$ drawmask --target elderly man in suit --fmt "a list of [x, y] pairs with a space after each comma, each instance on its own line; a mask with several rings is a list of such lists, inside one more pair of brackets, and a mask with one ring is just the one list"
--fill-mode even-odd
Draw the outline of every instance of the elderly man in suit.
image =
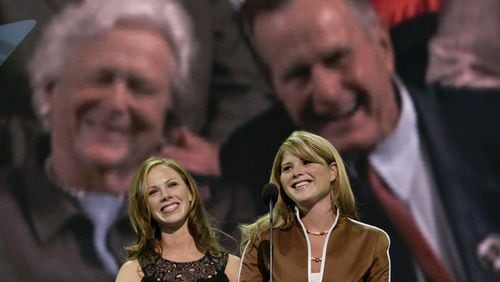
[[[392, 277], [394, 281], [497, 281], [500, 276], [481, 264], [483, 256], [476, 255], [480, 245], [500, 228], [493, 199], [498, 199], [499, 193], [495, 180], [478, 159], [468, 163], [455, 149], [440, 126], [440, 119], [435, 112], [429, 92], [420, 92], [405, 85], [395, 74], [392, 48], [387, 31], [374, 12], [368, 1], [334, 0], [248, 0], [243, 8], [243, 25], [256, 52], [277, 94], [279, 104], [238, 130], [223, 147], [221, 155], [223, 174], [228, 178], [240, 180], [253, 187], [261, 187], [271, 168], [272, 158], [280, 142], [296, 128], [312, 131], [330, 140], [349, 162], [354, 192], [358, 200], [362, 220], [385, 229], [391, 238]], [[324, 268], [328, 272], [328, 260]]]

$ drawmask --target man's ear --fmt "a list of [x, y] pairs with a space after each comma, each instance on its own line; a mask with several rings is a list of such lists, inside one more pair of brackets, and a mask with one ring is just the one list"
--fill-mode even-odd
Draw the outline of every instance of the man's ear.
[[53, 94], [51, 93], [53, 92], [56, 85], [56, 84], [55, 80], [51, 79], [52, 80], [45, 81], [43, 82], [44, 90], [45, 91], [49, 94]]
[[394, 52], [392, 42], [390, 35], [389, 30], [386, 24], [379, 20], [378, 26], [372, 28], [373, 30], [373, 34], [375, 42], [380, 49], [381, 58], [385, 63], [387, 68], [391, 73], [395, 73], [395, 65]]
[[52, 81], [47, 81], [43, 83], [43, 90], [44, 88], [43, 95], [45, 96], [44, 98], [50, 103], [54, 93], [56, 84], [54, 80], [50, 80]]
[[44, 123], [44, 127], [48, 127], [48, 120], [50, 115], [52, 102], [54, 95], [55, 90], [56, 92], [56, 82], [53, 80], [49, 81], [47, 81], [43, 82], [43, 92], [40, 94], [43, 95], [44, 103], [40, 105], [40, 113], [42, 117], [42, 122]]

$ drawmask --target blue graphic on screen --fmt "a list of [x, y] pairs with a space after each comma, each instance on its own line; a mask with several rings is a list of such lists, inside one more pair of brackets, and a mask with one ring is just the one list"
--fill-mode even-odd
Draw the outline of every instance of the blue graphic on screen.
[[37, 22], [31, 19], [7, 24], [0, 25], [0, 66], [7, 58], [22, 41], [26, 36], [33, 28]]

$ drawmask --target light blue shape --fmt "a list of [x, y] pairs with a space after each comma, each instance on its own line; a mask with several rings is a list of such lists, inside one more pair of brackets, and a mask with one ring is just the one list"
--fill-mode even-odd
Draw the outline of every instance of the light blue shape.
[[36, 20], [30, 19], [7, 24], [0, 25], [0, 66], [14, 50], [22, 41], [31, 30], [32, 30], [36, 23]]

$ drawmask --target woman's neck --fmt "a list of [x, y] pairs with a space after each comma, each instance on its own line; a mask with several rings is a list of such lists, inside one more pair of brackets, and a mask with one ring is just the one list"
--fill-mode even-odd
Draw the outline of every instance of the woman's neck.
[[306, 227], [308, 229], [312, 231], [323, 231], [328, 230], [332, 226], [336, 219], [336, 215], [335, 210], [332, 206], [330, 202], [322, 205], [318, 204], [312, 208], [306, 211], [301, 209], [300, 212], [301, 220]]
[[198, 250], [194, 239], [187, 228], [187, 224], [185, 224], [180, 228], [172, 232], [166, 231], [161, 233], [161, 243], [163, 250], [162, 254], [164, 258], [174, 261], [179, 262], [187, 262], [196, 260], [202, 257], [204, 254]]

